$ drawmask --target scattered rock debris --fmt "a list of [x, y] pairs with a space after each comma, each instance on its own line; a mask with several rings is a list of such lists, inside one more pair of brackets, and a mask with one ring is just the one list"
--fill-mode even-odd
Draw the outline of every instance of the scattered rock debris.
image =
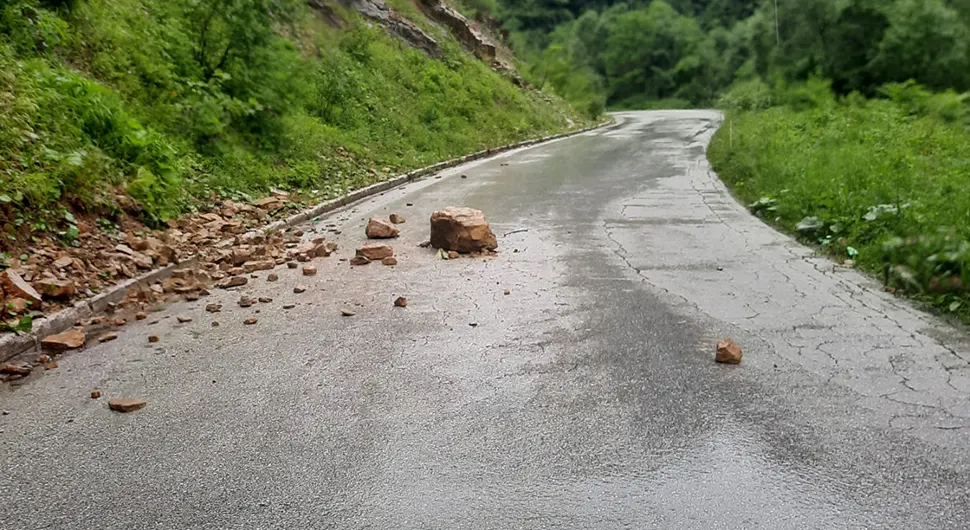
[[304, 285], [298, 285], [294, 287], [293, 292], [296, 294], [300, 294], [304, 293], [307, 289]]
[[394, 300], [394, 306], [396, 307], [400, 307], [402, 308], [407, 307], [408, 303], [407, 298], [402, 296], [398, 297]]
[[215, 328], [220, 326], [220, 324], [218, 321], [214, 321], [212, 322], [211, 323], [211, 327]]
[[316, 267], [312, 266], [304, 266], [302, 270], [303, 275], [306, 276], [314, 276], [318, 273]]
[[350, 266], [362, 266], [370, 264], [371, 260], [363, 256], [356, 256], [350, 260]]
[[241, 276], [232, 276], [216, 283], [216, 287], [222, 288], [224, 289], [243, 286], [248, 283], [248, 278]]
[[286, 264], [289, 269], [294, 269], [298, 268], [298, 263], [294, 261], [290, 261], [286, 263]]
[[258, 300], [259, 302], [265, 304], [270, 303], [274, 300], [272, 298], [268, 297], [259, 297]]
[[390, 222], [394, 224], [402, 224], [406, 223], [406, 219], [402, 216], [395, 213], [396, 214], [391, 214], [389, 217]]
[[118, 333], [112, 332], [111, 333], [107, 333], [102, 335], [97, 340], [101, 343], [112, 341], [118, 338]]
[[221, 311], [222, 309], [222, 304], [214, 303], [210, 303], [205, 306], [205, 310], [210, 313], [216, 313]]
[[244, 295], [237, 301], [239, 307], [244, 308], [248, 308], [254, 305], [255, 301], [248, 296]]
[[96, 390], [92, 391], [91, 391], [90, 395], [91, 399], [99, 399], [102, 395], [101, 391]]
[[244, 325], [255, 325], [258, 321], [258, 319], [254, 317], [250, 317], [243, 321]]
[[46, 370], [52, 370], [58, 368], [58, 364], [55, 362], [49, 362], [44, 364], [45, 371]]
[[719, 363], [733, 364], [737, 364], [741, 362], [743, 354], [741, 347], [731, 339], [723, 339], [717, 343], [715, 361]]
[[152, 335], [148, 336], [148, 342], [151, 343], [156, 343], [160, 341], [160, 337], [156, 335]]
[[357, 315], [356, 314], [356, 312], [348, 308], [343, 308], [341, 311], [341, 315], [345, 317], [349, 317]]
[[148, 315], [146, 312], [139, 312], [135, 314], [135, 319], [138, 320], [143, 320], [147, 319]]
[[127, 413], [139, 410], [143, 408], [147, 405], [147, 401], [143, 399], [133, 398], [129, 398], [119, 399], [117, 398], [109, 400], [108, 405], [110, 410], [123, 413]]
[[193, 318], [189, 316], [185, 315], [180, 315], [176, 317], [178, 322], [181, 323], [188, 323], [193, 321]]
[[510, 296], [511, 292], [509, 289], [507, 289], [504, 291], [504, 295], [508, 296], [509, 294]]
[[281, 307], [285, 310], [287, 310], [292, 309], [296, 307], [296, 304], [290, 303], [286, 304], [285, 304]]
[[267, 276], [267, 282], [276, 282], [279, 280], [279, 276], [274, 273], [272, 273]]
[[398, 262], [396, 258], [392, 256], [388, 256], [390, 257], [383, 258], [381, 261], [382, 264], [386, 266], [393, 266], [398, 264]]

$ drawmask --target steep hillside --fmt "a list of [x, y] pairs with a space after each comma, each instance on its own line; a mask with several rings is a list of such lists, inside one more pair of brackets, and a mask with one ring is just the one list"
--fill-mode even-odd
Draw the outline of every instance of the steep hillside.
[[276, 189], [288, 190], [308, 200], [319, 200], [411, 168], [480, 149], [581, 125], [567, 106], [539, 92], [516, 86], [514, 71], [490, 57], [454, 23], [428, 16], [446, 8], [433, 1], [334, 0], [11, 0], [0, 6], [0, 221], [4, 233], [0, 245], [7, 262], [37, 238], [50, 234], [75, 245], [80, 233], [139, 222], [157, 226], [186, 212], [204, 209], [226, 198], [249, 202]]

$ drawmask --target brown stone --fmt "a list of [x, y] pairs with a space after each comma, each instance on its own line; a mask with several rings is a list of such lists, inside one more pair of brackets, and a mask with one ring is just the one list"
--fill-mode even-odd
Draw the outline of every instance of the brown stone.
[[369, 243], [356, 250], [356, 256], [362, 256], [372, 261], [376, 261], [388, 257], [393, 256], [393, 249], [389, 245], [376, 243]]
[[497, 246], [497, 240], [482, 212], [474, 209], [462, 207], [449, 207], [433, 213], [431, 219], [431, 247], [465, 253], [475, 252], [483, 249], [494, 250]]
[[398, 237], [400, 232], [398, 228], [391, 223], [390, 221], [379, 218], [371, 218], [368, 222], [365, 231], [366, 236], [371, 239], [385, 239]]
[[101, 335], [98, 339], [98, 341], [102, 343], [112, 341], [118, 338], [118, 333], [110, 332], [112, 333], [108, 333]]
[[259, 297], [258, 300], [261, 303], [270, 303], [274, 300], [272, 298], [268, 297]]
[[188, 280], [194, 278], [195, 274], [194, 270], [187, 268], [181, 268], [173, 271], [172, 273], [172, 277], [177, 279]]
[[58, 352], [68, 350], [78, 349], [85, 345], [86, 335], [84, 331], [80, 329], [73, 329], [54, 335], [49, 336], [41, 340], [42, 347], [46, 350]]
[[94, 390], [95, 391], [91, 391], [90, 396], [93, 399], [99, 399], [101, 396], [102, 395], [100, 391]]
[[398, 264], [398, 262], [396, 258], [392, 256], [384, 258], [381, 261], [383, 265], [388, 266], [393, 266]]
[[235, 276], [240, 276], [244, 274], [245, 274], [245, 269], [242, 267], [233, 267], [229, 269], [228, 269], [227, 273], [230, 275]]
[[272, 273], [267, 276], [267, 281], [270, 282], [275, 282], [279, 280], [279, 276], [274, 273]]
[[0, 365], [0, 374], [23, 376], [29, 375], [33, 369], [30, 366], [24, 363], [4, 363]]
[[238, 301], [238, 303], [239, 307], [246, 308], [250, 307], [255, 304], [254, 300], [247, 296], [242, 296]]
[[127, 324], [127, 320], [125, 318], [117, 317], [116, 318], [110, 319], [109, 323], [114, 326], [119, 327], [121, 327]]
[[395, 299], [394, 304], [395, 307], [406, 307], [408, 303], [407, 298], [402, 296]]
[[296, 305], [292, 303], [287, 303], [289, 304], [285, 304], [281, 307], [285, 310], [293, 309]]
[[176, 318], [179, 323], [188, 323], [193, 321], [192, 317], [185, 315], [180, 315], [176, 317]]
[[354, 311], [348, 308], [343, 308], [341, 311], [341, 315], [347, 317], [355, 316], [356, 314]]
[[45, 278], [35, 282], [34, 287], [41, 293], [43, 297], [50, 298], [66, 298], [75, 294], [76, 290], [74, 282], [69, 280], [61, 280], [49, 278]]
[[160, 341], [160, 340], [159, 336], [155, 335], [151, 335], [149, 336], [148, 337], [148, 342], [151, 343], [156, 343]]
[[216, 321], [212, 321], [214, 322], [211, 322], [211, 327], [219, 327], [220, 325], [220, 323]]
[[133, 412], [143, 408], [147, 405], [147, 401], [143, 399], [131, 398], [126, 399], [113, 399], [109, 400], [108, 405], [110, 410], [123, 413]]
[[53, 262], [52, 266], [57, 269], [62, 269], [70, 266], [74, 263], [74, 259], [69, 256], [64, 256], [57, 259]]
[[257, 261], [250, 261], [243, 264], [243, 268], [245, 273], [251, 273], [256, 271], [267, 270], [272, 270], [275, 266], [275, 260], [259, 260]]
[[741, 362], [743, 354], [741, 347], [731, 339], [725, 339], [718, 342], [717, 346], [715, 359], [717, 363], [737, 364]]
[[5, 305], [7, 313], [12, 313], [16, 315], [22, 314], [27, 312], [31, 303], [22, 298], [13, 298], [6, 300]]
[[254, 254], [254, 249], [247, 246], [240, 246], [233, 249], [231, 253], [230, 258], [232, 265], [238, 266], [250, 260]]
[[297, 263], [293, 261], [289, 261], [288, 263], [287, 261], [287, 267], [290, 269], [294, 269], [298, 268], [298, 263]]
[[507, 288], [504, 292], [505, 295], [510, 295], [511, 293], [512, 292], [508, 289]]
[[460, 256], [458, 252], [453, 250], [448, 250], [447, 255], [448, 259], [458, 259]]
[[254, 317], [250, 317], [243, 321], [244, 325], [253, 325], [257, 323], [258, 319]]
[[317, 273], [317, 269], [313, 266], [308, 265], [303, 267], [302, 272], [304, 276], [315, 276]]
[[356, 256], [350, 260], [350, 265], [355, 266], [362, 266], [370, 263], [372, 261], [363, 256]]
[[215, 286], [223, 289], [237, 287], [246, 285], [248, 282], [248, 278], [241, 276], [232, 276], [220, 281]]
[[299, 294], [303, 293], [308, 289], [304, 286], [302, 285], [298, 285], [294, 287], [293, 291], [295, 294]]
[[58, 366], [59, 365], [55, 362], [49, 362], [45, 364], [44, 365], [45, 370], [52, 370], [57, 368]]
[[206, 304], [205, 310], [210, 313], [216, 313], [221, 311], [222, 307], [222, 305], [217, 303]]
[[406, 222], [405, 218], [397, 214], [391, 214], [389, 218], [390, 222], [394, 224], [402, 224]]
[[136, 321], [137, 320], [143, 320], [147, 319], [148, 315], [146, 312], [139, 312], [135, 314]]
[[25, 299], [32, 304], [31, 307], [35, 309], [40, 308], [42, 301], [41, 295], [17, 273], [10, 269], [0, 272], [0, 286], [7, 296]]

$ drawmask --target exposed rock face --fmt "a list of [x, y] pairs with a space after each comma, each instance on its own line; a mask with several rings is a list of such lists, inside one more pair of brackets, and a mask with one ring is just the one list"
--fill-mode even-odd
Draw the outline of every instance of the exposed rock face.
[[490, 37], [483, 32], [476, 22], [470, 21], [442, 0], [414, 0], [419, 8], [431, 19], [447, 27], [463, 46], [469, 50], [477, 57], [488, 64], [494, 69], [510, 77], [514, 83], [521, 86], [523, 84], [514, 67], [510, 62], [501, 58], [497, 47]]
[[484, 249], [493, 250], [497, 248], [497, 240], [482, 212], [471, 208], [459, 207], [449, 207], [433, 213], [431, 219], [431, 245], [435, 248], [464, 253], [478, 252]]
[[[386, 28], [392, 33], [406, 42], [411, 46], [424, 52], [434, 58], [441, 58], [443, 54], [437, 41], [418, 26], [387, 5], [384, 0], [337, 0], [342, 4], [354, 8], [362, 15], [377, 22]], [[332, 9], [327, 8], [322, 0], [310, 0], [309, 5], [317, 9], [326, 16]]]

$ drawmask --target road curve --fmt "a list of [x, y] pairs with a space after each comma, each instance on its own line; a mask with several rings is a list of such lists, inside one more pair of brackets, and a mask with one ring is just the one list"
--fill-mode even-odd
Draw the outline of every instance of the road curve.
[[[200, 302], [176, 304], [148, 321], [130, 324], [118, 340], [63, 357], [58, 367], [0, 395], [0, 529], [643, 529], [970, 528], [970, 349], [966, 334], [893, 298], [855, 271], [840, 268], [761, 223], [733, 200], [708, 166], [704, 150], [721, 117], [712, 111], [622, 113], [613, 127], [460, 167], [363, 202], [318, 223], [317, 228], [339, 242], [345, 259], [360, 242], [367, 217], [395, 212], [409, 218], [394, 245], [400, 265], [351, 268], [336, 256], [319, 262], [316, 278], [283, 268], [276, 284], [257, 278], [239, 292], [218, 292]], [[500, 239], [499, 257], [442, 261], [421, 247], [432, 210], [455, 203], [484, 209]], [[96, 387], [107, 397], [143, 396], [150, 401], [144, 410], [120, 415], [87, 395]], [[729, 335], [746, 348], [740, 366], [715, 365], [712, 345]], [[234, 304], [241, 292], [274, 300], [245, 310]], [[225, 303], [223, 313], [203, 312], [213, 300]], [[399, 294], [410, 301], [406, 309], [391, 307]], [[357, 316], [339, 316], [350, 305]]]

